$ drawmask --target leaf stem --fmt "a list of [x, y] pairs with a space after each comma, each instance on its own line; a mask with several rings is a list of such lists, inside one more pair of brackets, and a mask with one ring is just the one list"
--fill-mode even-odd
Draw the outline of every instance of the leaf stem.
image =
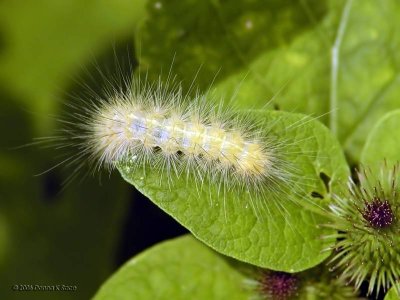
[[334, 43], [331, 50], [331, 76], [330, 105], [330, 121], [329, 126], [332, 132], [336, 135], [337, 133], [337, 104], [338, 100], [337, 97], [338, 79], [339, 61], [340, 48], [348, 21], [349, 16], [353, 0], [348, 0], [345, 5], [343, 9], [338, 29]]

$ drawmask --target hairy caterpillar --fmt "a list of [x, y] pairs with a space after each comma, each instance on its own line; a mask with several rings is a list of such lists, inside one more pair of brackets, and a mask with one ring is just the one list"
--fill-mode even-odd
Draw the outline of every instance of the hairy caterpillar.
[[[306, 182], [297, 165], [293, 164], [297, 156], [314, 156], [295, 147], [310, 137], [288, 140], [283, 133], [298, 130], [311, 119], [304, 117], [276, 131], [274, 127], [280, 127], [279, 119], [262, 119], [254, 117], [253, 112], [237, 112], [213, 97], [209, 91], [203, 94], [184, 92], [179, 84], [175, 83], [170, 74], [165, 82], [159, 81], [153, 84], [139, 78], [108, 78], [100, 72], [106, 83], [103, 95], [90, 90], [89, 98], [80, 98], [78, 104], [70, 105], [74, 111], [70, 116], [72, 120], [64, 121], [63, 135], [50, 138], [61, 147], [72, 147], [73, 153], [59, 164], [78, 165], [71, 177], [76, 176], [84, 164], [89, 163], [94, 171], [105, 169], [111, 170], [121, 164], [128, 164], [134, 168], [132, 172], [145, 172], [146, 166], [159, 173], [160, 181], [168, 181], [171, 190], [174, 186], [174, 178], [195, 179], [187, 183], [189, 188], [200, 190], [207, 184], [218, 190], [218, 197], [224, 198], [228, 192], [235, 194], [241, 199], [244, 192], [249, 200], [245, 200], [256, 212], [266, 205], [256, 198], [266, 197], [278, 199], [277, 205], [285, 210], [283, 202], [301, 194], [301, 198], [305, 199], [301, 184]], [[210, 194], [211, 204], [216, 198]]]
[[284, 176], [284, 172], [278, 169], [278, 156], [270, 140], [262, 136], [247, 120], [228, 112], [223, 112], [223, 107], [212, 108], [204, 96], [198, 96], [189, 103], [185, 104], [181, 90], [177, 89], [173, 92], [166, 92], [161, 84], [154, 89], [150, 88], [140, 88], [140, 84], [135, 84], [134, 90], [124, 94], [114, 95], [111, 100], [96, 107], [88, 123], [83, 126], [88, 132], [87, 139], [83, 144], [94, 159], [98, 160], [98, 164], [112, 168], [117, 162], [130, 157], [135, 157], [138, 165], [148, 161], [154, 168], [164, 168], [178, 176], [183, 173], [198, 173], [198, 180], [207, 177], [219, 181], [233, 180], [235, 185], [250, 185], [256, 189], [268, 180], [274, 181]]

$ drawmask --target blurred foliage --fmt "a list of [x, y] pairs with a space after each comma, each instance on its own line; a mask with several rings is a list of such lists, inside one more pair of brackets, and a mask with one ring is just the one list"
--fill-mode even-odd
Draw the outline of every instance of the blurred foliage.
[[67, 0], [54, 1], [50, 0], [40, 0], [36, 1], [4, 1], [0, 3], [0, 19], [2, 46], [0, 60], [0, 78], [2, 85], [14, 94], [16, 100], [23, 104], [25, 109], [33, 112], [37, 119], [33, 124], [45, 132], [46, 120], [43, 116], [55, 112], [60, 101], [60, 95], [70, 83], [73, 76], [82, 66], [106, 47], [110, 47], [114, 40], [133, 33], [136, 24], [144, 14], [144, 0], [91, 1]]
[[[241, 2], [220, 0], [206, 1], [174, 1], [168, 2], [152, 0], [147, 19], [143, 22], [137, 44], [141, 49], [140, 62], [156, 77], [161, 69], [168, 70], [175, 55], [172, 71], [188, 88], [200, 67], [196, 82], [202, 90], [209, 87], [211, 79], [215, 77], [213, 88], [228, 100], [235, 94], [234, 104], [241, 108], [262, 107], [269, 101], [276, 107], [284, 110], [300, 112], [317, 116], [337, 135], [352, 164], [359, 162], [361, 150], [367, 135], [374, 123], [387, 112], [400, 107], [399, 94], [400, 33], [400, 6], [396, 0], [377, 1], [373, 0], [357, 1], [351, 0], [245, 1]], [[159, 47], [161, 40], [163, 47]]]
[[[73, 78], [81, 75], [84, 66], [119, 40], [133, 35], [136, 22], [143, 13], [143, 1], [64, 1], [41, 0], [37, 1], [1, 1], [0, 6], [0, 124], [2, 138], [0, 144], [0, 299], [88, 299], [115, 267], [116, 253], [129, 201], [126, 185], [116, 176], [106, 180], [105, 186], [99, 187], [99, 180], [87, 179], [80, 184], [77, 180], [60, 192], [59, 185], [69, 176], [57, 169], [36, 177], [34, 175], [48, 169], [62, 160], [62, 152], [34, 146], [17, 149], [13, 147], [29, 144], [34, 137], [52, 135], [59, 124], [54, 116], [67, 109], [59, 105], [70, 100], [66, 93], [77, 91], [77, 86], [73, 84]], [[54, 284], [77, 285], [77, 292], [52, 293], [12, 292], [11, 287], [15, 284], [35, 284], [50, 285]]]

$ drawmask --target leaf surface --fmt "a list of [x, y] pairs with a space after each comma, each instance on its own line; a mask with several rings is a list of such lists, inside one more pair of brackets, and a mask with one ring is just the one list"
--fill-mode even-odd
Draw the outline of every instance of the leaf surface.
[[368, 165], [375, 164], [385, 160], [391, 165], [400, 161], [400, 110], [395, 110], [384, 115], [373, 128], [368, 136], [367, 141], [362, 152], [361, 160], [363, 164]]
[[158, 244], [135, 257], [126, 263], [103, 284], [95, 296], [94, 300], [109, 299], [116, 299], [120, 300], [127, 299], [143, 300], [152, 299], [174, 299], [179, 300], [194, 299], [227, 299], [244, 300], [249, 299], [252, 291], [244, 286], [246, 277], [232, 266], [226, 259], [219, 255], [191, 236], [187, 235], [179, 238]]
[[[134, 161], [121, 164], [118, 168], [124, 179], [133, 185], [162, 209], [191, 231], [195, 236], [219, 252], [251, 264], [272, 269], [293, 272], [309, 268], [319, 263], [329, 255], [329, 251], [322, 251], [333, 244], [333, 240], [322, 240], [321, 236], [330, 232], [318, 226], [325, 221], [323, 213], [314, 213], [310, 211], [318, 205], [323, 207], [329, 200], [329, 193], [339, 181], [347, 178], [348, 169], [339, 145], [326, 128], [318, 122], [302, 115], [271, 111], [251, 111], [252, 116], [265, 120], [262, 126], [269, 134], [277, 136], [288, 145], [284, 149], [287, 161], [300, 172], [293, 182], [282, 183], [281, 192], [265, 192], [265, 198], [260, 197], [250, 198], [247, 192], [227, 191], [223, 197], [214, 182], [205, 181], [202, 187], [198, 188], [193, 178], [180, 177], [166, 173], [159, 169], [146, 165], [144, 169], [136, 167]], [[321, 177], [321, 172], [331, 179], [327, 187]], [[296, 186], [302, 187], [298, 194], [295, 190]], [[312, 198], [316, 194], [325, 199]]]

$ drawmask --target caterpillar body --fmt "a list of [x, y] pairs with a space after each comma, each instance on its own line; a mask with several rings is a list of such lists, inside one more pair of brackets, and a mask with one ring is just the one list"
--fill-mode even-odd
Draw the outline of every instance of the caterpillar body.
[[[243, 131], [232, 127], [219, 119], [211, 120], [207, 117], [201, 119], [191, 111], [177, 111], [176, 107], [148, 106], [133, 102], [128, 99], [118, 100], [102, 108], [94, 118], [93, 129], [93, 142], [101, 155], [101, 159], [107, 162], [118, 161], [128, 153], [133, 156], [143, 152], [154, 152], [154, 149], [159, 148], [163, 156], [170, 160], [185, 161], [193, 161], [198, 168], [202, 163], [215, 166], [215, 171], [222, 172], [232, 171], [240, 178], [254, 177], [256, 179], [268, 175], [268, 170], [271, 163], [269, 153], [260, 140], [248, 137]], [[179, 153], [183, 157], [178, 159]]]
[[[73, 107], [78, 111], [72, 114], [73, 121], [67, 121], [67, 138], [62, 138], [61, 145], [67, 141], [80, 150], [66, 159], [68, 164], [79, 162], [81, 166], [89, 161], [95, 171], [104, 168], [111, 170], [123, 162], [128, 163], [140, 172], [148, 168], [160, 173], [159, 180], [167, 180], [171, 189], [175, 178], [185, 177], [195, 179], [186, 181], [193, 186], [187, 188], [204, 189], [205, 183], [215, 187], [223, 198], [227, 191], [237, 194], [244, 192], [249, 196], [251, 206], [257, 211], [265, 203], [255, 203], [254, 199], [267, 195], [282, 198], [282, 191], [287, 199], [291, 198], [290, 194], [295, 195], [299, 192], [297, 168], [287, 158], [300, 153], [287, 153], [288, 144], [292, 142], [267, 130], [274, 127], [274, 120], [265, 127], [265, 120], [256, 119], [249, 113], [239, 113], [214, 100], [209, 92], [192, 96], [184, 94], [179, 84], [160, 81], [153, 85], [138, 79], [124, 80], [124, 88], [107, 85], [103, 96], [96, 95], [89, 101], [81, 99], [82, 105]], [[302, 125], [302, 120], [292, 125], [293, 129]]]
[[[276, 156], [272, 147], [268, 147], [268, 142], [243, 119], [236, 117], [231, 113], [224, 112], [221, 106], [217, 111], [205, 103], [205, 98], [200, 96], [185, 107], [180, 91], [161, 97], [161, 102], [159, 97], [161, 90], [154, 93], [147, 92], [143, 95], [139, 89], [139, 93], [121, 94], [97, 108], [91, 118], [91, 122], [85, 127], [89, 131], [87, 143], [87, 148], [98, 162], [112, 168], [117, 162], [130, 157], [135, 157], [140, 166], [142, 161], [148, 161], [152, 166], [165, 168], [178, 176], [183, 173], [197, 173], [200, 177], [207, 176], [214, 179], [218, 178], [234, 180], [236, 184], [251, 184], [255, 186], [277, 175], [275, 170]], [[249, 128], [244, 128], [246, 123]]]

